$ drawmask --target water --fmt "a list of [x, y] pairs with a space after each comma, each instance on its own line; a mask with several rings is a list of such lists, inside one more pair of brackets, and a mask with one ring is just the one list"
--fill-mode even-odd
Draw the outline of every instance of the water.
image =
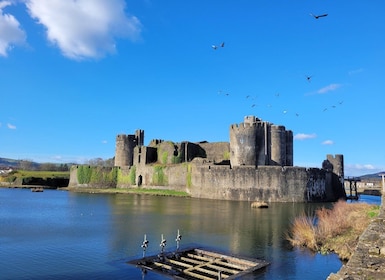
[[265, 259], [272, 264], [265, 270], [242, 279], [324, 279], [331, 273], [339, 270], [341, 263], [336, 255], [332, 254], [324, 256], [304, 250], [293, 249], [285, 239], [285, 234], [294, 217], [304, 212], [309, 214], [324, 204], [280, 203], [270, 204], [268, 209], [253, 209], [248, 202], [202, 200], [187, 198], [118, 194], [85, 194], [54, 190], [46, 190], [38, 194], [27, 189], [4, 189], [0, 190], [0, 279], [164, 279], [166, 277], [150, 272], [145, 275], [137, 268], [125, 262], [142, 256], [141, 244], [145, 233], [150, 243], [146, 255], [159, 253], [162, 233], [167, 240], [166, 251], [174, 250], [176, 246], [175, 240], [178, 228], [182, 235], [182, 246], [197, 244], [248, 257]]

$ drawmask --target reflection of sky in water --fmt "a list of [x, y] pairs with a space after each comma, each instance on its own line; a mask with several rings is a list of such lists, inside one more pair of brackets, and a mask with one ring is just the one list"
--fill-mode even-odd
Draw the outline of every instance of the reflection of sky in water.
[[[146, 255], [159, 253], [162, 233], [167, 241], [166, 250], [175, 250], [178, 228], [182, 236], [181, 247], [197, 244], [248, 257], [264, 259], [272, 263], [265, 272], [252, 275], [250, 279], [321, 279], [325, 279], [330, 272], [338, 270], [341, 264], [336, 255], [322, 256], [291, 248], [285, 238], [285, 234], [294, 217], [303, 213], [312, 213], [316, 208], [325, 204], [277, 203], [270, 204], [268, 209], [252, 209], [249, 202], [238, 202], [141, 195], [110, 194], [82, 194], [48, 190], [41, 193], [33, 193], [28, 190], [0, 189], [0, 212], [1, 232], [0, 271], [10, 279], [36, 279], [55, 275], [55, 279], [86, 278], [142, 279], [141, 270], [124, 263], [129, 259], [141, 257], [143, 253], [141, 246], [145, 233], [150, 243], [147, 250]], [[165, 279], [156, 274], [148, 273], [144, 279]]]

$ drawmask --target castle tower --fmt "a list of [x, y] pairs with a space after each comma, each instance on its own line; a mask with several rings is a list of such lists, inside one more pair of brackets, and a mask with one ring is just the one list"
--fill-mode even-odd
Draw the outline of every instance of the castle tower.
[[294, 162], [294, 158], [293, 157], [294, 153], [293, 148], [293, 133], [291, 130], [287, 130], [286, 133], [286, 166], [293, 166]]
[[132, 166], [133, 164], [134, 148], [137, 146], [142, 146], [144, 141], [144, 131], [142, 130], [136, 130], [135, 135], [127, 135], [121, 134], [117, 135], [116, 140], [115, 160], [114, 165], [117, 166]]
[[270, 165], [277, 165], [282, 166], [286, 164], [286, 133], [285, 128], [284, 126], [276, 125], [272, 125], [271, 128], [271, 158]]
[[344, 162], [343, 155], [339, 154], [335, 155], [335, 156], [328, 154], [327, 156], [327, 160], [332, 166], [332, 170], [334, 174], [343, 179], [344, 177]]
[[266, 165], [266, 156], [268, 153], [266, 144], [266, 140], [263, 136], [266, 128], [265, 123], [260, 121], [259, 119], [253, 116], [246, 116], [243, 123], [231, 125], [230, 128], [230, 161], [232, 166], [249, 165]]
[[261, 120], [253, 116], [246, 116], [243, 123], [230, 126], [230, 161], [232, 166], [249, 165], [268, 165], [291, 166], [293, 165], [293, 134], [291, 131], [287, 131], [284, 126], [272, 124]]

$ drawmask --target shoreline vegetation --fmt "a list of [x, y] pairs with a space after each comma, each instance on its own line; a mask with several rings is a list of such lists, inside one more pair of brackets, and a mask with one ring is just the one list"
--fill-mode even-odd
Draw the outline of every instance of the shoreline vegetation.
[[124, 194], [141, 194], [150, 195], [167, 196], [186, 197], [190, 197], [190, 196], [187, 192], [181, 191], [172, 190], [163, 188], [160, 189], [158, 188], [105, 188], [80, 187], [79, 187], [67, 187], [63, 188], [60, 188], [60, 190], [65, 190], [74, 192], [91, 193], [102, 193], [117, 194], [115, 193]]
[[318, 252], [325, 254], [332, 252], [336, 253], [342, 261], [346, 261], [350, 259], [358, 243], [359, 238], [374, 218], [379, 215], [380, 209], [380, 205], [372, 205], [365, 203], [351, 203], [341, 200], [334, 204], [332, 209], [321, 208], [316, 211], [314, 216], [310, 216], [303, 214], [298, 217], [293, 221], [292, 226], [286, 237], [293, 247], [302, 247], [307, 248], [314, 252]]

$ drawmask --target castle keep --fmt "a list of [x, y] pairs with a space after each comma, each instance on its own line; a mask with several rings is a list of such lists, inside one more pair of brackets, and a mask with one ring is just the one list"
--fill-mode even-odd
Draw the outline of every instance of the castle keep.
[[[213, 199], [231, 200], [293, 202], [328, 201], [335, 201], [346, 196], [344, 188], [343, 155], [328, 155], [322, 164], [322, 168], [293, 167], [293, 132], [280, 125], [276, 125], [262, 120], [254, 116], [246, 116], [242, 123], [229, 125], [230, 142], [219, 142], [209, 143], [205, 141], [194, 143], [186, 141], [179, 143], [157, 139], [151, 140], [148, 146], [144, 146], [144, 130], [138, 130], [132, 135], [116, 135], [115, 166], [120, 171], [116, 187], [135, 188], [163, 188], [185, 191], [193, 197]], [[71, 170], [70, 185], [77, 185], [76, 170]]]
[[232, 166], [248, 165], [261, 166], [259, 165], [288, 166], [293, 166], [293, 134], [291, 131], [287, 131], [284, 126], [274, 125], [265, 121], [262, 121], [254, 116], [246, 116], [243, 123], [230, 126], [230, 161]]

